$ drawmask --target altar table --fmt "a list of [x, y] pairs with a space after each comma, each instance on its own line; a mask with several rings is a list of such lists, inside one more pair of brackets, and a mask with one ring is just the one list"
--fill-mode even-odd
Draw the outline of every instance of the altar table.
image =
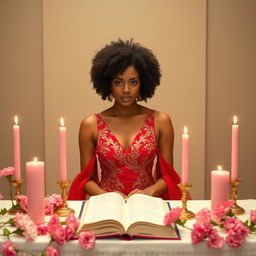
[[[191, 245], [190, 231], [179, 226], [179, 230], [181, 235], [181, 240], [164, 240], [142, 239], [136, 239], [129, 241], [125, 241], [118, 238], [97, 239], [94, 249], [88, 250], [82, 249], [78, 244], [78, 240], [71, 241], [61, 246], [54, 243], [54, 246], [59, 249], [61, 255], [71, 256], [84, 255], [95, 256], [93, 255], [110, 256], [126, 256], [130, 255], [141, 256], [139, 255], [146, 256], [161, 255], [165, 256], [170, 255], [178, 256], [185, 255], [194, 255], [199, 256], [212, 255], [225, 256], [232, 255], [247, 256], [256, 255], [256, 235], [249, 235], [243, 245], [239, 248], [234, 248], [225, 244], [222, 249], [218, 249], [208, 248], [206, 242], [201, 242], [195, 245]], [[11, 238], [18, 249], [26, 249], [38, 253], [43, 250], [50, 240], [49, 236], [39, 236], [35, 242], [28, 242], [22, 237], [14, 236]], [[193, 201], [188, 201], [187, 208], [195, 213], [200, 210], [206, 207], [210, 209], [210, 200], [191, 200]], [[246, 210], [246, 214], [239, 217], [243, 221], [249, 218], [249, 209], [256, 209], [256, 200], [249, 199], [247, 200], [238, 200], [238, 204]], [[78, 217], [82, 201], [68, 201], [68, 205], [76, 211], [76, 215]], [[6, 200], [0, 200], [0, 209], [5, 207], [9, 209], [10, 201]], [[172, 207], [181, 206], [181, 201], [169, 201]], [[191, 227], [193, 226], [194, 220], [192, 220], [187, 222], [186, 226]], [[0, 241], [0, 249], [5, 240], [1, 236]], [[6, 216], [4, 217], [0, 217], [0, 221], [10, 218]], [[18, 255], [26, 255], [21, 253]], [[45, 218], [48, 220], [49, 216]]]

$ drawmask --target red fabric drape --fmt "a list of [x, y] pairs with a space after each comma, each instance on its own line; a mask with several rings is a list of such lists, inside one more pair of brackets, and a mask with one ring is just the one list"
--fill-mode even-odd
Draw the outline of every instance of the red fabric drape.
[[[91, 177], [93, 173], [94, 168], [96, 165], [96, 170], [97, 170], [97, 166], [96, 153], [95, 153], [92, 158], [90, 162], [88, 164], [74, 179], [70, 187], [68, 194], [68, 200], [84, 200], [86, 197], [85, 188], [84, 190], [85, 185]], [[96, 172], [97, 175], [97, 171]]]
[[[158, 150], [157, 157], [158, 159], [156, 167], [155, 175], [156, 180], [161, 176], [165, 181], [168, 187], [167, 191], [159, 196], [165, 200], [180, 200], [182, 195], [179, 187], [176, 185], [180, 183], [180, 177], [169, 163], [164, 159]], [[88, 165], [76, 176], [71, 185], [69, 191], [68, 196], [68, 200], [83, 200], [87, 197], [84, 189], [85, 185], [88, 181], [92, 175], [95, 166], [97, 167], [96, 153], [95, 153]], [[192, 199], [190, 195], [188, 195], [188, 199]], [[96, 178], [97, 182], [98, 180], [97, 176]], [[97, 175], [97, 170], [96, 173]]]

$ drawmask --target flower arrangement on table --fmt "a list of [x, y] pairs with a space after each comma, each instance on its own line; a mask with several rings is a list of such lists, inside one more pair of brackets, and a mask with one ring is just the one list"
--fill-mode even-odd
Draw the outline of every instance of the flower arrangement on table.
[[[14, 167], [9, 167], [0, 171], [0, 177], [6, 177], [10, 186], [10, 193], [12, 205], [10, 209], [0, 209], [0, 216], [6, 215], [9, 211], [12, 212], [17, 211], [16, 215], [4, 222], [0, 222], [0, 229], [2, 232], [2, 236], [6, 237], [7, 241], [2, 246], [1, 254], [8, 256], [13, 256], [20, 252], [24, 252], [33, 255], [31, 251], [19, 249], [15, 245], [11, 239], [12, 235], [23, 235], [27, 241], [35, 241], [38, 236], [49, 235], [51, 238], [49, 243], [46, 247], [40, 254], [42, 256], [58, 256], [60, 251], [51, 244], [55, 241], [57, 245], [62, 245], [66, 242], [76, 239], [75, 237], [76, 231], [79, 225], [79, 219], [71, 212], [64, 221], [61, 221], [58, 215], [54, 214], [57, 209], [62, 206], [62, 200], [60, 196], [61, 195], [53, 194], [45, 198], [45, 215], [51, 215], [50, 221], [47, 223], [34, 223], [29, 216], [25, 214], [27, 211], [27, 197], [21, 194], [18, 198], [18, 202], [14, 203], [13, 201], [12, 192], [11, 177], [14, 172]], [[95, 236], [93, 232], [89, 231], [79, 233], [78, 242], [81, 247], [85, 249], [90, 249], [94, 247], [95, 241]], [[0, 192], [0, 199], [3, 199], [3, 196]]]
[[[175, 223], [187, 229], [191, 230], [191, 243], [195, 244], [206, 239], [208, 240], [207, 246], [211, 248], [222, 248], [225, 242], [230, 246], [236, 247], [240, 247], [250, 232], [256, 234], [256, 210], [250, 210], [250, 220], [243, 222], [234, 216], [231, 210], [232, 201], [221, 202], [216, 208], [215, 214], [218, 218], [218, 223], [211, 220], [211, 213], [206, 207], [195, 214], [196, 221], [191, 229], [185, 226], [186, 222], [179, 219], [182, 209], [178, 207], [173, 209], [167, 213], [164, 219], [164, 224], [169, 225]], [[63, 204], [60, 195], [53, 194], [45, 199], [45, 213], [52, 216], [48, 223], [34, 223], [29, 216], [22, 213], [17, 213], [16, 216], [0, 224], [3, 235], [7, 240], [2, 247], [2, 251], [3, 255], [11, 256], [15, 255], [19, 252], [24, 252], [34, 254], [31, 252], [16, 248], [14, 244], [11, 240], [11, 235], [23, 235], [26, 240], [33, 241], [39, 236], [48, 234], [51, 238], [49, 243], [41, 253], [41, 256], [58, 256], [60, 251], [51, 244], [55, 241], [58, 245], [62, 245], [66, 242], [73, 240], [79, 225], [79, 219], [75, 217], [71, 212], [65, 221], [61, 221], [58, 215], [53, 215], [54, 211]], [[78, 242], [81, 247], [85, 249], [90, 249], [94, 247], [95, 241], [95, 236], [92, 231], [79, 233]], [[25, 213], [27, 209], [27, 197], [22, 195], [18, 199], [18, 203], [14, 204], [12, 199], [12, 205], [11, 210], [22, 209]], [[10, 184], [10, 193], [12, 198], [11, 176], [15, 168], [9, 167], [0, 171], [0, 177], [5, 176]], [[215, 226], [225, 230], [227, 235], [224, 237], [219, 235], [218, 229]], [[8, 209], [0, 209], [0, 216], [8, 213]], [[4, 197], [0, 192], [0, 200]], [[8, 227], [12, 227], [13, 231], [9, 231]]]
[[[256, 210], [250, 210], [250, 219], [243, 222], [239, 219], [235, 217], [231, 210], [232, 204], [233, 206], [233, 201], [226, 201], [217, 205], [214, 213], [217, 217], [218, 221], [216, 222], [211, 220], [211, 213], [209, 209], [205, 208], [196, 213], [195, 217], [196, 221], [193, 225], [193, 228], [191, 229], [185, 226], [186, 222], [179, 219], [181, 212], [181, 208], [178, 207], [173, 209], [165, 215], [164, 222], [165, 225], [170, 225], [171, 223], [175, 223], [190, 230], [191, 230], [191, 241], [193, 245], [207, 239], [207, 246], [211, 248], [222, 248], [225, 242], [230, 246], [235, 247], [239, 247], [242, 245], [249, 233], [256, 234]], [[225, 238], [219, 234], [218, 230], [215, 226], [225, 230], [226, 234]]]

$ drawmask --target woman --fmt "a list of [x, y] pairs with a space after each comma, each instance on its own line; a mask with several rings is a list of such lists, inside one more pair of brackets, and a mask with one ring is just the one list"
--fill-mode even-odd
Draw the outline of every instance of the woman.
[[[74, 180], [70, 188], [69, 195], [69, 200], [84, 199], [88, 195], [96, 195], [112, 191], [116, 191], [128, 197], [136, 193], [141, 193], [152, 196], [160, 196], [164, 199], [181, 199], [181, 194], [177, 185], [180, 181], [179, 177], [172, 167], [173, 163], [173, 146], [174, 136], [172, 123], [170, 117], [165, 113], [152, 110], [139, 104], [139, 101], [146, 101], [154, 95], [155, 89], [160, 83], [161, 74], [158, 61], [151, 51], [132, 40], [128, 41], [118, 40], [107, 45], [97, 53], [92, 61], [91, 78], [94, 88], [103, 100], [114, 100], [112, 106], [98, 114], [90, 116], [82, 120], [79, 133], [79, 139], [81, 166], [81, 171]], [[100, 180], [98, 176], [96, 154], [99, 160], [102, 171]], [[157, 154], [157, 160], [156, 170], [152, 173], [153, 162]]]

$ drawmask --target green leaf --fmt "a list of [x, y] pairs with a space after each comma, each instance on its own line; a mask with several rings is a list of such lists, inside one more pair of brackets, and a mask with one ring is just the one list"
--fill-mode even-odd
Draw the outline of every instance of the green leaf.
[[15, 204], [7, 211], [12, 212], [16, 212], [21, 209], [22, 209], [20, 205], [18, 204], [19, 203]]
[[214, 221], [211, 221], [211, 224], [214, 226], [219, 226], [219, 224]]
[[0, 215], [1, 216], [5, 215], [5, 214], [9, 211], [5, 208], [3, 208], [2, 210], [1, 208]]
[[244, 222], [243, 223], [245, 226], [249, 227], [249, 220], [247, 220]]
[[4, 228], [3, 231], [3, 235], [8, 237], [11, 233], [7, 228]]
[[12, 233], [12, 234], [16, 234], [21, 235], [23, 232], [23, 230], [22, 230], [18, 228], [19, 229], [14, 230]]
[[231, 212], [231, 208], [228, 213], [226, 215], [230, 217], [234, 217], [234, 215], [232, 211]]
[[9, 175], [5, 176], [9, 183], [11, 183], [12, 177], [12, 175]]
[[249, 227], [250, 231], [252, 232], [256, 231], [256, 227], [254, 223], [251, 222], [250, 226]]

